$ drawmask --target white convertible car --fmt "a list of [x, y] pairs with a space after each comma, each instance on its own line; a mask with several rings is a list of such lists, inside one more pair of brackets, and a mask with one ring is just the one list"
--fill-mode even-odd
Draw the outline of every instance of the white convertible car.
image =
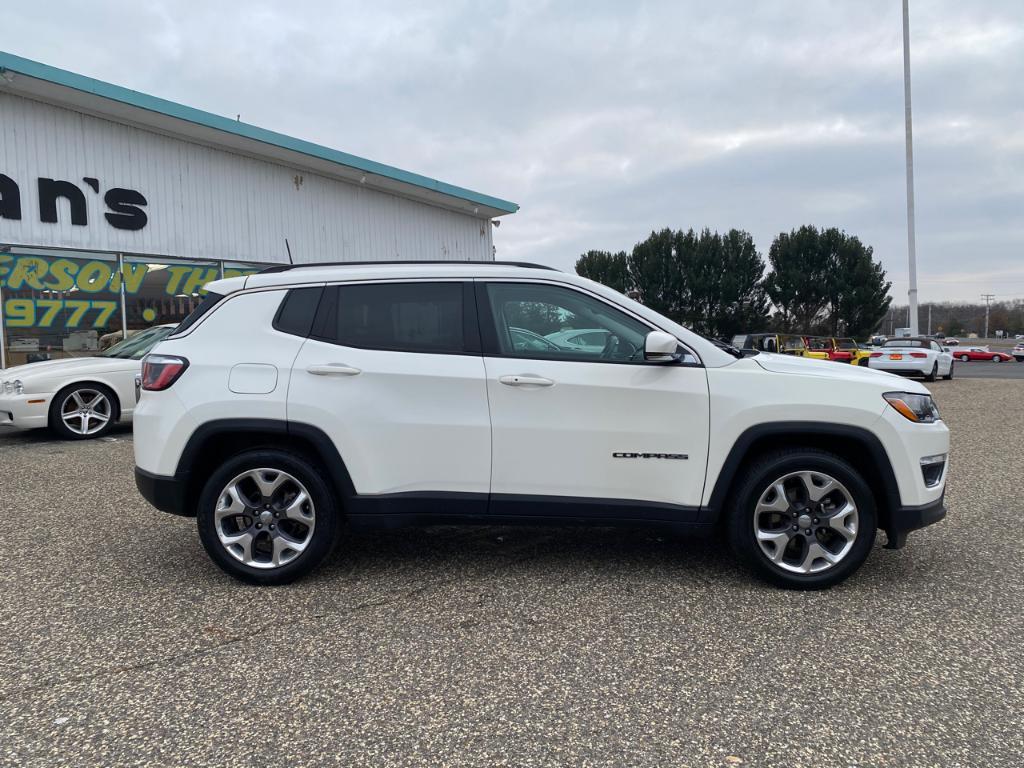
[[953, 379], [954, 357], [934, 339], [925, 337], [890, 338], [870, 353], [869, 366], [874, 369], [907, 376], [923, 376], [926, 381], [933, 381], [940, 376], [945, 380]]
[[0, 427], [27, 429], [50, 427], [58, 436], [67, 439], [88, 439], [103, 436], [117, 421], [130, 419], [135, 407], [135, 378], [141, 369], [141, 359], [161, 340], [171, 333], [175, 325], [162, 325], [145, 330], [115, 345], [98, 356], [62, 359], [32, 363], [0, 371]]

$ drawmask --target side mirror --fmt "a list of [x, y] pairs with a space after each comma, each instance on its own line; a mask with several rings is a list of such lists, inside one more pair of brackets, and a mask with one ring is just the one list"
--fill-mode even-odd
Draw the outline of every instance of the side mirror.
[[680, 358], [678, 353], [679, 343], [675, 337], [667, 333], [659, 331], [652, 331], [645, 337], [644, 356], [645, 361], [664, 363], [677, 362]]

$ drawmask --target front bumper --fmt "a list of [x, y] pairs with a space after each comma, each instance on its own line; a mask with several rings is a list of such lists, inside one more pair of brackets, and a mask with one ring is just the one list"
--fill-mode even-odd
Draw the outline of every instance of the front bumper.
[[0, 427], [6, 427], [18, 429], [26, 429], [45, 428], [48, 424], [49, 405], [52, 397], [50, 394], [34, 394], [30, 395], [13, 395], [0, 396]]
[[944, 490], [943, 495], [935, 501], [920, 506], [903, 506], [891, 511], [887, 517], [885, 529], [888, 541], [885, 547], [889, 549], [900, 549], [905, 545], [908, 534], [912, 531], [920, 529], [938, 522], [945, 518], [947, 512], [944, 502]]
[[186, 483], [177, 477], [153, 474], [135, 466], [135, 473], [136, 486], [143, 497], [153, 506], [161, 511], [182, 516], [194, 516], [194, 511], [188, 509], [186, 503]]

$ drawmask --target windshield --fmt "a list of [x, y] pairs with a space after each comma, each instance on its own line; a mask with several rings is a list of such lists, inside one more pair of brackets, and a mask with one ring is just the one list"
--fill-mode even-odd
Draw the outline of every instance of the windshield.
[[173, 328], [164, 326], [158, 326], [140, 332], [120, 342], [101, 354], [100, 356], [125, 359], [141, 359], [161, 340], [170, 334]]
[[855, 340], [851, 339], [838, 339], [837, 343], [839, 348], [843, 350], [851, 350], [858, 349], [858, 346]]

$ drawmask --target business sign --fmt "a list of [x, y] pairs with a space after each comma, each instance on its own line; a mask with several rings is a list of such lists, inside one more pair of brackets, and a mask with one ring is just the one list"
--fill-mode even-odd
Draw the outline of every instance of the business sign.
[[[6, 326], [10, 328], [49, 328], [56, 324], [66, 328], [106, 328], [119, 306], [119, 297], [122, 287], [127, 297], [136, 297], [148, 284], [147, 297], [154, 293], [168, 297], [190, 296], [205, 293], [201, 286], [220, 277], [220, 267], [205, 265], [167, 265], [155, 263], [124, 263], [122, 273], [116, 262], [0, 253], [0, 286], [4, 291], [4, 314]], [[224, 269], [224, 277], [252, 274], [256, 270]], [[162, 286], [153, 290], [158, 278]]]
[[[40, 177], [36, 179], [38, 210], [33, 212], [41, 223], [58, 224], [58, 201], [65, 200], [68, 204], [71, 224], [77, 226], [89, 226], [86, 190], [98, 196], [101, 191], [100, 179], [93, 177], [82, 177], [82, 187], [71, 181]], [[101, 195], [107, 210], [103, 215], [108, 225], [117, 229], [135, 231], [143, 229], [148, 222], [147, 213], [143, 209], [148, 203], [146, 197], [137, 190], [111, 186]], [[29, 215], [28, 211], [23, 211], [21, 187], [18, 182], [4, 173], [0, 173], [0, 219], [21, 220], [23, 215]]]

